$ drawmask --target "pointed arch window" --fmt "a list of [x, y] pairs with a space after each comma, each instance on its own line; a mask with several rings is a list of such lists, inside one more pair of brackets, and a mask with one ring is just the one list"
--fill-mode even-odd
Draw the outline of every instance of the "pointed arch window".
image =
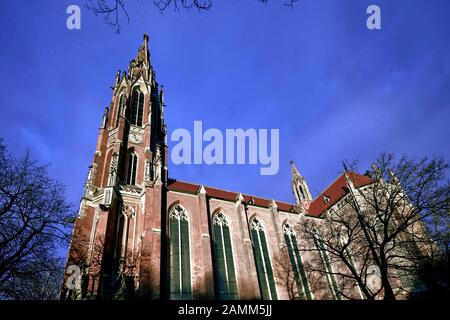
[[177, 204], [170, 211], [169, 217], [170, 217], [169, 233], [170, 239], [170, 298], [176, 300], [188, 300], [192, 298], [191, 276], [190, 257], [189, 228], [189, 221], [187, 212], [181, 205]]
[[333, 299], [337, 300], [341, 299], [339, 292], [337, 283], [330, 260], [325, 248], [324, 241], [320, 233], [316, 231], [314, 237], [314, 241], [315, 245], [318, 250], [322, 265], [323, 265], [329, 287], [332, 294]]
[[136, 183], [136, 176], [137, 160], [137, 156], [134, 152], [130, 152], [128, 156], [128, 160], [127, 177], [126, 183], [130, 185], [135, 185]]
[[218, 283], [218, 291], [219, 299], [224, 300], [234, 300], [238, 299], [238, 291], [235, 270], [233, 256], [229, 223], [225, 216], [220, 211], [213, 216], [214, 242], [214, 249], [216, 264], [217, 268], [216, 268]]
[[143, 111], [144, 99], [144, 95], [138, 88], [134, 88], [133, 90], [132, 101], [132, 105], [130, 117], [130, 123], [133, 125], [138, 126], [142, 126]]
[[117, 127], [119, 123], [120, 116], [123, 111], [125, 107], [126, 100], [124, 95], [123, 93], [120, 97], [119, 102], [118, 109], [116, 117], [116, 121], [115, 126]]
[[262, 299], [267, 300], [277, 300], [277, 295], [276, 288], [273, 271], [271, 263], [264, 229], [260, 221], [255, 217], [251, 222], [251, 233], [253, 245], [255, 260]]
[[298, 290], [300, 294], [300, 298], [303, 299], [311, 300], [312, 296], [307, 277], [304, 268], [302, 258], [299, 251], [297, 242], [297, 238], [295, 232], [291, 226], [287, 222], [283, 226], [283, 232], [285, 241], [288, 251], [290, 262], [294, 273], [294, 277], [297, 284]]

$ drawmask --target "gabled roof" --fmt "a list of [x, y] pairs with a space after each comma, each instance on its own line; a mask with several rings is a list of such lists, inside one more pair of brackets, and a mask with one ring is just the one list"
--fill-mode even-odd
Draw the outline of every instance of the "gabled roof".
[[[309, 207], [308, 214], [312, 216], [319, 216], [325, 211], [331, 207], [345, 196], [349, 191], [347, 184], [346, 179], [344, 174], [342, 174], [317, 197], [312, 202]], [[358, 188], [372, 183], [373, 181], [370, 177], [361, 175], [353, 172], [347, 172], [350, 179], [354, 184], [356, 188]]]
[[[201, 185], [175, 180], [169, 180], [168, 185], [168, 189], [171, 191], [185, 192], [194, 194], [197, 192]], [[205, 186], [206, 194], [213, 198], [221, 199], [234, 202], [237, 198], [239, 194], [238, 192], [233, 192]], [[269, 207], [271, 200], [250, 195], [243, 195], [243, 202], [250, 203], [256, 206], [265, 207]], [[279, 201], [275, 201], [279, 211], [291, 212], [293, 209], [293, 205], [291, 204]]]

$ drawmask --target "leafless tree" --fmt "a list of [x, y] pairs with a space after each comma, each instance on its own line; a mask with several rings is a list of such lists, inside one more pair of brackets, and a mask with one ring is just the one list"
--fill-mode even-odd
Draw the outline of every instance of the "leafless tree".
[[[98, 16], [102, 16], [107, 24], [111, 25], [118, 34], [121, 30], [121, 20], [123, 16], [129, 24], [130, 18], [125, 4], [125, 0], [88, 0], [87, 7], [88, 9]], [[162, 13], [168, 9], [172, 9], [176, 11], [183, 9], [187, 10], [192, 9], [196, 9], [199, 11], [207, 11], [211, 9], [213, 5], [213, 0], [151, 0], [159, 11]], [[300, 0], [281, 0], [284, 5], [291, 8], [294, 8], [294, 4]], [[262, 3], [267, 3], [269, 0], [256, 0]]]
[[72, 215], [71, 206], [65, 201], [64, 187], [47, 175], [46, 167], [32, 160], [27, 152], [23, 158], [17, 159], [8, 153], [6, 147], [0, 139], [0, 299], [55, 299], [58, 292], [63, 271], [63, 262], [57, 253], [62, 244], [67, 244], [70, 236], [69, 226]]
[[372, 183], [357, 187], [353, 184], [351, 172], [346, 171], [347, 182], [346, 195], [321, 215], [320, 220], [303, 215], [297, 229], [302, 239], [299, 250], [310, 257], [305, 265], [308, 271], [319, 275], [310, 279], [323, 282], [326, 278], [333, 298], [360, 299], [377, 299], [394, 300], [404, 293], [407, 298], [418, 292], [426, 292], [427, 286], [420, 273], [426, 265], [434, 266], [437, 260], [444, 261], [448, 270], [448, 240], [450, 200], [450, 184], [448, 178], [448, 163], [439, 157], [427, 158], [416, 160], [404, 156], [396, 160], [393, 155], [381, 154], [366, 174], [372, 178]]
[[124, 0], [115, 0], [111, 1], [107, 0], [89, 0], [86, 6], [89, 10], [93, 12], [97, 16], [102, 16], [106, 23], [111, 26], [115, 29], [116, 33], [120, 33], [121, 29], [121, 16], [124, 15], [129, 24], [130, 18], [127, 11], [125, 5]]

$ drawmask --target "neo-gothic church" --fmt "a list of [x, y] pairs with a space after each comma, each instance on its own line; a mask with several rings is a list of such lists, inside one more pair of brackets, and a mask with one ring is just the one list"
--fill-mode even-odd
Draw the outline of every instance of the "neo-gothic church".
[[321, 299], [334, 298], [332, 279], [328, 279], [330, 285], [328, 290], [315, 291], [309, 284], [308, 275], [304, 272], [302, 255], [298, 249], [299, 237], [293, 228], [302, 214], [314, 220], [345, 196], [349, 179], [353, 187], [359, 188], [373, 182], [369, 177], [351, 173], [340, 176], [316, 199], [312, 197], [306, 181], [292, 162], [292, 188], [295, 198], [294, 204], [208, 187], [200, 184], [168, 179], [168, 156], [167, 131], [164, 119], [164, 88], [158, 84], [150, 59], [148, 37], [144, 35], [143, 43], [126, 71], [117, 72], [110, 106], [105, 109], [98, 136], [94, 157], [90, 166], [73, 233], [67, 264], [81, 268], [81, 280], [75, 289], [62, 288], [61, 299], [68, 299], [286, 299], [290, 298], [276, 267], [282, 253], [281, 248], [287, 248], [290, 266], [295, 276], [295, 289], [301, 299]]

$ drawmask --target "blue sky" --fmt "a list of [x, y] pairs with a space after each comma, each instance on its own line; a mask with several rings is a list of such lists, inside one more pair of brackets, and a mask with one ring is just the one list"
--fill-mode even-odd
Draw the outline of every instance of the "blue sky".
[[[126, 69], [141, 43], [143, 32], [149, 34], [152, 64], [156, 70], [158, 82], [164, 84], [166, 93], [166, 122], [170, 133], [177, 128], [192, 129], [194, 120], [202, 120], [204, 128], [268, 128], [280, 128], [280, 169], [277, 175], [261, 177], [258, 165], [169, 165], [169, 175], [178, 179], [290, 202], [294, 201], [290, 186], [290, 160], [294, 160], [315, 195], [333, 181], [342, 169], [341, 160], [359, 159], [363, 168], [382, 151], [419, 156], [438, 154], [450, 159], [449, 137], [450, 101], [450, 1], [390, 0], [301, 0], [293, 11], [281, 5], [282, 0], [271, 0], [267, 6], [255, 1], [215, 1], [210, 12], [184, 11], [159, 13], [150, 0], [127, 1], [131, 20], [118, 34], [84, 7], [84, 1], [6, 1], [0, 13], [1, 69], [0, 86], [0, 135], [15, 154], [21, 154], [28, 147], [37, 160], [51, 164], [50, 173], [66, 185], [70, 201], [77, 204], [81, 196], [83, 183], [94, 152], [102, 113], [111, 98], [111, 89], [117, 69]], [[366, 7], [377, 3], [382, 9], [382, 30], [370, 32], [366, 27]], [[66, 7], [77, 3], [82, 8], [82, 29], [71, 31], [66, 28]]]

